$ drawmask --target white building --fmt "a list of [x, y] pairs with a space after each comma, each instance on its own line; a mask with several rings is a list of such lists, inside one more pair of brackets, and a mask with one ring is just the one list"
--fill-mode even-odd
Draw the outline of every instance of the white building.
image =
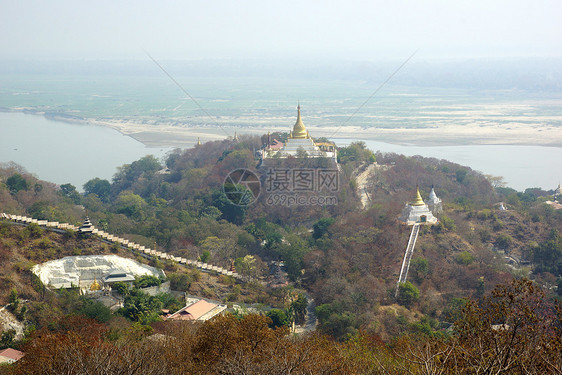
[[435, 215], [441, 214], [443, 212], [442, 201], [440, 198], [438, 198], [436, 194], [433, 186], [432, 186], [428, 199], [428, 204], [427, 202], [428, 207], [432, 212]]
[[420, 194], [418, 186], [416, 188], [416, 196], [414, 202], [406, 204], [399, 219], [399, 221], [408, 225], [419, 224], [433, 225], [437, 223], [438, 219], [433, 215], [428, 206], [423, 200]]

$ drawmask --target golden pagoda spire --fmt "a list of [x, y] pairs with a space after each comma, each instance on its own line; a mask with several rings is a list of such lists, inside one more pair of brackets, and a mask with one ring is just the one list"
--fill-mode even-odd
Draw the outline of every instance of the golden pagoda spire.
[[416, 195], [414, 203], [411, 205], [416, 206], [421, 206], [426, 204], [424, 202], [419, 191], [419, 189], [417, 185], [416, 186]]
[[199, 136], [198, 138], [197, 145], [201, 145], [200, 138]]
[[298, 139], [306, 139], [308, 134], [306, 129], [302, 121], [300, 111], [300, 103], [297, 108], [298, 109], [298, 113], [296, 122], [293, 128], [293, 130], [291, 134], [291, 138]]

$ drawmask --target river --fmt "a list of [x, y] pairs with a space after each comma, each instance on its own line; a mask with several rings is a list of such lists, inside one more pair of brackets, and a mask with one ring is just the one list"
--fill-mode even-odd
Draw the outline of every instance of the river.
[[[473, 145], [451, 146], [411, 146], [397, 145], [374, 141], [365, 141], [368, 148], [374, 151], [391, 152], [408, 156], [419, 155], [425, 157], [432, 157], [446, 160], [466, 166], [486, 174], [503, 177], [508, 186], [517, 190], [522, 191], [530, 187], [540, 187], [546, 190], [554, 189], [562, 179], [562, 148], [537, 146], [503, 145]], [[333, 140], [339, 145], [349, 145], [352, 141], [347, 139]]]
[[118, 166], [130, 163], [146, 155], [151, 154], [159, 158], [163, 157], [170, 148], [147, 148], [141, 143], [110, 128], [83, 124], [74, 124], [58, 121], [52, 121], [37, 115], [29, 115], [22, 113], [0, 112], [0, 162], [15, 162], [21, 165], [29, 172], [41, 179], [59, 184], [70, 183], [74, 185], [81, 191], [84, 183], [93, 178], [97, 177], [110, 180]]
[[[41, 116], [0, 111], [0, 162], [14, 161], [39, 178], [59, 184], [71, 183], [81, 190], [84, 183], [95, 177], [110, 179], [118, 167], [150, 154], [163, 158], [170, 148], [148, 148], [141, 143], [110, 128], [98, 126], [75, 124], [49, 120]], [[521, 191], [528, 187], [540, 187], [547, 190], [555, 188], [562, 179], [562, 148], [537, 146], [482, 145], [456, 146], [435, 146], [429, 147], [396, 145], [373, 141], [366, 141], [367, 146], [374, 151], [393, 152], [409, 156], [418, 155], [448, 160], [487, 174], [504, 177], [508, 186]], [[351, 143], [350, 139], [335, 139], [336, 144], [343, 146]]]

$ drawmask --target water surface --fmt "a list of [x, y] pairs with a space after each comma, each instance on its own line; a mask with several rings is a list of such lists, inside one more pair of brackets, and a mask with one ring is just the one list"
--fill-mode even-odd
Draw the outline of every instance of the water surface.
[[161, 158], [170, 148], [148, 148], [141, 143], [110, 128], [98, 126], [66, 123], [59, 121], [52, 121], [40, 116], [17, 113], [0, 112], [0, 163], [13, 161], [23, 166], [29, 172], [41, 179], [53, 182], [58, 184], [71, 183], [81, 190], [84, 183], [93, 178], [98, 177], [111, 180], [118, 166], [130, 163], [146, 155], [151, 154]]
[[[474, 145], [452, 146], [410, 146], [396, 145], [374, 141], [365, 141], [368, 148], [374, 151], [391, 152], [408, 156], [419, 155], [425, 157], [432, 157], [446, 160], [466, 166], [483, 173], [503, 177], [508, 186], [520, 191], [530, 187], [540, 187], [546, 190], [554, 189], [562, 179], [562, 148], [537, 146], [501, 145]], [[352, 142], [347, 139], [335, 139], [337, 145], [346, 145]]]

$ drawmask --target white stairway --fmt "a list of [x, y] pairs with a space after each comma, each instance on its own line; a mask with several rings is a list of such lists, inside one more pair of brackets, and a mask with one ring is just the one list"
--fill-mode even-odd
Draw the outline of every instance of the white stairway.
[[420, 224], [414, 224], [411, 232], [407, 248], [404, 257], [399, 278], [397, 285], [395, 297], [398, 295], [398, 288], [400, 283], [404, 283], [406, 281], [411, 259], [419, 231]]

